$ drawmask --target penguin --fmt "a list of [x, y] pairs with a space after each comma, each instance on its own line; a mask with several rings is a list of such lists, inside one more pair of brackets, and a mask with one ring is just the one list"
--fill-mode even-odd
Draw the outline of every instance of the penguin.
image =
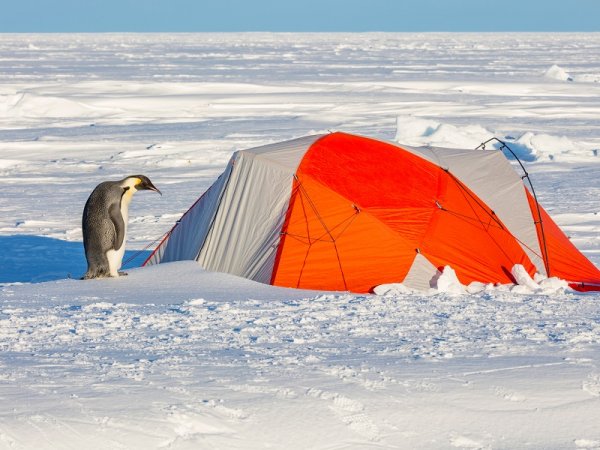
[[128, 209], [134, 193], [140, 190], [152, 190], [162, 195], [159, 189], [155, 187], [148, 177], [141, 175], [133, 175], [118, 181], [106, 181], [99, 184], [90, 195], [85, 205], [82, 218], [83, 243], [88, 267], [83, 279], [89, 279], [105, 277], [117, 277], [123, 274], [119, 272], [124, 254], [128, 220]]

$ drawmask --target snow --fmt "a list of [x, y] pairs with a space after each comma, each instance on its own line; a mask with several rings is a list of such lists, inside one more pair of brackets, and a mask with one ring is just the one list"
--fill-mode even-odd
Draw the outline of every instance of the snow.
[[521, 264], [517, 264], [512, 267], [511, 273], [515, 280], [516, 280], [516, 284], [524, 287], [533, 291], [539, 289], [540, 285], [533, 280]]
[[431, 145], [433, 146], [449, 148], [473, 149], [494, 136], [494, 132], [477, 125], [456, 126], [429, 119], [424, 119], [419, 117], [403, 116], [399, 116], [397, 120], [396, 135], [394, 140], [400, 143], [417, 146]]
[[436, 288], [441, 292], [460, 295], [466, 293], [465, 289], [458, 279], [455, 271], [449, 266], [445, 266], [441, 274], [437, 280], [437, 284]]
[[[156, 242], [219, 175], [234, 150], [336, 129], [415, 145], [473, 148], [494, 136], [508, 143], [527, 167], [541, 203], [575, 243], [596, 265], [600, 265], [600, 132], [600, 34], [238, 34], [0, 34], [0, 374], [0, 448], [190, 448], [255, 449], [261, 448], [584, 449], [600, 448], [600, 294], [571, 292], [560, 279], [528, 276], [521, 267], [512, 268], [517, 285], [459, 284], [450, 266], [441, 273], [436, 287], [422, 294], [399, 284], [379, 286], [373, 295], [303, 291], [267, 286], [228, 275], [207, 272], [191, 261], [137, 269]], [[128, 277], [80, 282], [85, 269], [80, 222], [84, 202], [98, 182], [140, 173], [150, 176], [164, 197], [137, 193], [131, 204], [127, 259]]]
[[530, 294], [538, 294], [551, 295], [562, 294], [566, 291], [571, 291], [567, 281], [554, 277], [549, 278], [537, 272], [533, 279], [521, 264], [516, 264], [510, 271], [516, 283], [512, 284], [488, 284], [475, 281], [466, 286], [460, 282], [452, 266], [445, 266], [442, 271], [432, 281], [432, 287], [425, 291], [412, 289], [400, 283], [383, 284], [375, 287], [372, 293], [383, 296], [394, 296], [408, 294], [423, 296], [437, 295], [442, 293], [449, 295], [478, 294], [486, 293], [490, 294], [508, 292], [521, 295]]
[[573, 79], [563, 68], [558, 66], [554, 63], [544, 74], [545, 77], [555, 80], [564, 81], [573, 81]]

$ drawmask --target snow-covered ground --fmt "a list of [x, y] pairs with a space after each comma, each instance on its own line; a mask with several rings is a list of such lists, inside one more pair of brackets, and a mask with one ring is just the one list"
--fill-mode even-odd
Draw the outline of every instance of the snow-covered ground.
[[0, 284], [0, 448], [66, 448], [365, 449], [369, 448], [432, 449], [600, 449], [600, 295], [557, 290], [548, 292], [502, 287], [468, 295], [449, 292], [416, 293], [393, 287], [376, 295], [298, 291], [265, 286], [230, 276], [205, 272], [195, 263], [185, 262], [131, 270], [129, 277], [84, 282], [76, 280], [85, 270], [80, 223], [84, 201], [98, 182], [140, 172], [150, 177], [164, 195], [136, 194], [130, 212], [128, 267], [140, 266], [148, 249], [219, 175], [234, 150], [337, 129], [410, 144], [474, 148], [492, 136], [506, 140], [525, 163], [542, 204], [591, 260], [600, 266], [600, 34], [147, 34], [59, 35], [0, 34]]

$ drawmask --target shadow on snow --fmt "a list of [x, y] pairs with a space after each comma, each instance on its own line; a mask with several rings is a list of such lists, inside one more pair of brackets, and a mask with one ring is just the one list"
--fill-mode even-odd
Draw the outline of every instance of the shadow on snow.
[[[0, 283], [25, 282], [34, 283], [69, 278], [80, 278], [85, 272], [87, 268], [83, 246], [82, 242], [71, 242], [47, 237], [31, 235], [14, 235], [10, 236], [0, 236]], [[124, 269], [140, 266], [149, 255], [151, 251], [144, 251], [140, 252], [134, 250], [125, 252], [124, 263], [129, 258], [135, 256], [133, 260], [124, 265]]]

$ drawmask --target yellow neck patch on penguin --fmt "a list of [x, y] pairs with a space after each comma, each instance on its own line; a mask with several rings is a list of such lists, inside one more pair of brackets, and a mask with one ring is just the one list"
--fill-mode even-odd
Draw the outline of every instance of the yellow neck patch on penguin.
[[134, 177], [130, 177], [126, 179], [121, 183], [121, 187], [125, 188], [126, 187], [130, 188], [128, 189], [130, 190], [134, 190], [138, 185], [142, 184], [142, 180], [140, 178]]
[[[142, 180], [136, 177], [131, 177], [126, 179], [125, 179], [121, 185], [122, 188], [129, 188], [125, 192], [122, 197], [122, 207], [128, 207], [133, 195], [137, 190], [136, 186], [142, 183]], [[125, 216], [127, 213], [125, 210]]]

